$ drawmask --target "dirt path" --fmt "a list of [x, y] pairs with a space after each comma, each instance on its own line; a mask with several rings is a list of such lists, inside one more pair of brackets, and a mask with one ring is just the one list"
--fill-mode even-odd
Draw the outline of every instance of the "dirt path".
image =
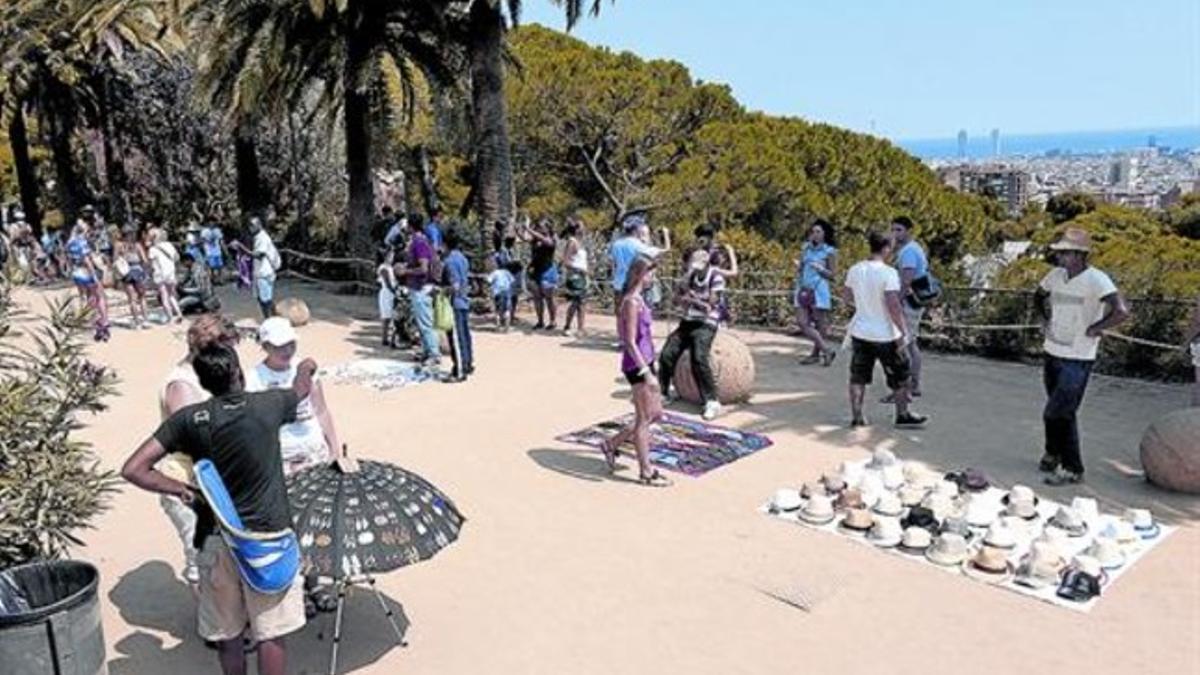
[[[845, 361], [828, 370], [796, 366], [797, 342], [777, 334], [747, 333], [760, 373], [754, 404], [729, 411], [723, 423], [768, 433], [777, 445], [698, 479], [680, 478], [671, 490], [644, 490], [628, 482], [634, 464], [615, 481], [604, 474], [600, 455], [555, 443], [554, 436], [626, 411], [628, 404], [606, 336], [589, 341], [478, 331], [478, 376], [468, 385], [427, 384], [385, 393], [334, 384], [326, 389], [343, 438], [362, 456], [397, 462], [445, 489], [469, 519], [461, 541], [433, 561], [382, 578], [381, 587], [406, 616], [408, 649], [392, 649], [386, 623], [368, 595], [351, 598], [342, 672], [381, 673], [598, 673], [939, 672], [1200, 673], [1200, 501], [1151, 489], [1137, 474], [1137, 441], [1147, 421], [1185, 401], [1183, 388], [1097, 377], [1082, 412], [1089, 484], [1076, 492], [1095, 495], [1107, 509], [1135, 503], [1184, 528], [1125, 575], [1090, 615], [1079, 615], [870, 551], [849, 542], [764, 518], [754, 508], [777, 487], [813, 478], [843, 458], [858, 458], [879, 444], [942, 468], [970, 465], [985, 468], [999, 484], [1035, 483], [1040, 431], [1039, 371], [1026, 366], [938, 356], [928, 358], [923, 411], [933, 415], [928, 431], [897, 433], [885, 424], [853, 432], [845, 429]], [[154, 497], [127, 487], [100, 521], [79, 556], [96, 562], [102, 571], [103, 619], [113, 675], [214, 673], [216, 657], [196, 640], [190, 591], [174, 576], [180, 560], [178, 544]], [[143, 332], [119, 331], [94, 356], [119, 370], [121, 394], [87, 432], [106, 465], [115, 467], [157, 425], [156, 387], [183, 348], [182, 331], [172, 327]], [[349, 299], [299, 291], [313, 306], [315, 321], [301, 330], [301, 351], [328, 365], [376, 353], [371, 298]], [[325, 668], [328, 642], [316, 640], [325, 619], [292, 640], [292, 672], [317, 674]], [[229, 303], [239, 317], [252, 317], [251, 304], [243, 297]], [[246, 343], [241, 350], [249, 363], [258, 348]], [[771, 596], [788, 597], [804, 611]]]

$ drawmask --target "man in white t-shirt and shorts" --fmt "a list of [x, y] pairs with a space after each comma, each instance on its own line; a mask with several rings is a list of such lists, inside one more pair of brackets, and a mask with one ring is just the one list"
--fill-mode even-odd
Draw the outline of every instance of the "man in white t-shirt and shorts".
[[849, 393], [852, 415], [851, 427], [867, 426], [863, 408], [866, 386], [872, 383], [876, 360], [883, 366], [896, 409], [895, 422], [896, 427], [920, 427], [928, 418], [910, 411], [910, 370], [905, 348], [909, 336], [900, 299], [901, 284], [898, 271], [884, 262], [891, 253], [893, 244], [889, 235], [873, 231], [869, 236], [870, 258], [849, 268], [843, 290], [843, 298], [854, 306], [855, 312], [849, 327], [852, 349], [849, 384]]
[[1056, 265], [1041, 281], [1036, 299], [1039, 312], [1046, 319], [1044, 346], [1044, 385], [1048, 397], [1043, 413], [1045, 432], [1045, 452], [1039, 464], [1040, 471], [1050, 473], [1043, 482], [1053, 486], [1082, 483], [1084, 470], [1081, 456], [1077, 417], [1096, 357], [1102, 333], [1126, 320], [1130, 314], [1124, 300], [1107, 274], [1089, 265], [1090, 237], [1083, 229], [1068, 228], [1059, 242], [1051, 245]]

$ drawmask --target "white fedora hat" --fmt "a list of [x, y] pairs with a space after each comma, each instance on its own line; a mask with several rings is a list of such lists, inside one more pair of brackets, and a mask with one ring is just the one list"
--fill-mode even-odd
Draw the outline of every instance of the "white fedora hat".
[[1073, 558], [1069, 567], [1070, 568], [1100, 579], [1107, 579], [1107, 575], [1104, 572], [1103, 566], [1099, 560], [1089, 555], [1083, 554], [1079, 554]]
[[839, 464], [838, 475], [844, 481], [847, 487], [858, 487], [864, 473], [863, 465], [859, 462], [843, 461]]
[[799, 518], [807, 523], [819, 525], [829, 523], [834, 519], [835, 515], [833, 507], [833, 499], [827, 495], [813, 495], [804, 505], [800, 510], [798, 514]]
[[910, 507], [919, 505], [928, 493], [928, 489], [909, 483], [904, 485], [898, 490], [897, 494], [903, 506]]
[[1057, 554], [1065, 559], [1068, 555], [1069, 551], [1072, 547], [1068, 541], [1068, 535], [1064, 530], [1054, 527], [1045, 527], [1038, 538], [1032, 543], [1038, 543], [1046, 545], [1052, 548]]
[[883, 467], [880, 471], [881, 479], [885, 488], [889, 490], [896, 490], [905, 484], [904, 472], [902, 466], [898, 464], [892, 464]]
[[800, 492], [794, 489], [788, 488], [779, 488], [773, 495], [770, 505], [771, 512], [776, 513], [788, 513], [796, 511], [803, 505], [803, 501]]
[[883, 484], [882, 479], [877, 472], [869, 472], [864, 475], [859, 485], [859, 489], [863, 499], [868, 508], [873, 507], [882, 495], [887, 491]]
[[882, 516], [893, 517], [899, 517], [903, 515], [904, 507], [899, 496], [891, 492], [884, 492], [876, 502], [873, 508], [874, 513]]
[[1076, 510], [1085, 521], [1090, 523], [1096, 520], [1099, 516], [1098, 504], [1096, 499], [1088, 497], [1074, 497], [1071, 503], [1071, 507]]
[[897, 546], [903, 538], [903, 530], [897, 517], [875, 517], [875, 521], [867, 535], [867, 539], [877, 547], [888, 548]]
[[984, 498], [975, 498], [968, 501], [965, 511], [965, 518], [967, 522], [971, 527], [980, 528], [987, 528], [995, 522], [999, 514], [999, 506], [993, 502]]
[[882, 469], [883, 467], [897, 464], [898, 460], [895, 454], [890, 450], [883, 448], [879, 448], [874, 451], [871, 458], [865, 466], [869, 469]]
[[961, 534], [950, 532], [943, 532], [935, 539], [933, 543], [925, 552], [926, 558], [933, 563], [944, 566], [952, 566], [961, 564], [969, 554], [966, 540]]
[[1126, 561], [1126, 555], [1120, 544], [1114, 539], [1099, 534], [1084, 552], [1084, 556], [1089, 556], [1098, 560], [1104, 569], [1116, 569], [1122, 567]]
[[1015, 570], [1014, 565], [1007, 558], [1009, 551], [985, 545], [976, 552], [973, 557], [961, 563], [963, 572], [973, 578], [995, 584], [1003, 583], [1013, 578]]
[[933, 512], [936, 518], [940, 521], [956, 514], [957, 510], [952, 499], [945, 495], [934, 492], [929, 494], [919, 504]]
[[898, 549], [903, 552], [913, 554], [924, 554], [927, 549], [932, 545], [933, 539], [932, 533], [927, 529], [923, 527], [911, 526], [904, 530]]
[[924, 464], [920, 462], [910, 460], [904, 462], [902, 469], [905, 482], [911, 486], [927, 490], [932, 488], [939, 478], [937, 475]]
[[1016, 532], [1001, 521], [997, 521], [992, 523], [988, 528], [983, 540], [984, 545], [999, 549], [1008, 550], [1012, 550], [1016, 548], [1018, 541]]
[[1087, 523], [1076, 508], [1063, 506], [1052, 516], [1048, 522], [1048, 526], [1054, 527], [1064, 531], [1068, 536], [1075, 537], [1083, 536], [1088, 531], [1088, 527]]
[[875, 519], [871, 512], [867, 509], [863, 508], [850, 509], [838, 524], [839, 529], [852, 533], [859, 534], [866, 533], [874, 525]]
[[1107, 525], [1099, 534], [1098, 536], [1111, 538], [1126, 548], [1134, 547], [1141, 543], [1142, 539], [1133, 524], [1124, 520], [1114, 520]]
[[951, 499], [958, 497], [960, 492], [958, 484], [952, 481], [941, 479], [936, 482], [933, 487], [933, 493], [947, 497]]
[[1141, 508], [1129, 508], [1124, 511], [1123, 519], [1133, 525], [1135, 529], [1143, 539], [1150, 539], [1156, 537], [1160, 534], [1161, 530], [1160, 526], [1155, 521], [1150, 510]]
[[1066, 567], [1066, 561], [1057, 547], [1048, 542], [1036, 541], [1031, 544], [1030, 551], [1022, 559], [1016, 570], [1014, 582], [1021, 585], [1036, 589], [1040, 589], [1056, 585], [1059, 581], [1062, 570]]

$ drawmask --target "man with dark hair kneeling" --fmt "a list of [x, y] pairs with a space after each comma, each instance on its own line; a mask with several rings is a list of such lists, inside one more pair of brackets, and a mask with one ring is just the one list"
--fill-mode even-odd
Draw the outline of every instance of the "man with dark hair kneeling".
[[292, 525], [279, 445], [279, 426], [294, 421], [298, 402], [309, 395], [317, 366], [310, 358], [300, 364], [293, 388], [245, 394], [243, 373], [235, 350], [221, 343], [202, 349], [191, 361], [201, 386], [213, 396], [209, 401], [182, 408], [163, 423], [156, 432], [137, 449], [122, 468], [122, 477], [139, 487], [155, 493], [175, 496], [198, 509], [195, 541], [199, 570], [198, 631], [203, 639], [219, 642], [220, 664], [225, 675], [243, 675], [247, 670], [241, 635], [249, 626], [249, 637], [258, 641], [258, 672], [264, 675], [283, 675], [286, 670], [286, 653], [283, 636], [302, 628], [305, 622], [302, 581], [299, 575], [286, 591], [274, 594], [256, 592], [241, 577], [229, 549], [217, 531], [215, 516], [206, 505], [197, 504], [194, 488], [164, 475], [153, 467], [166, 454], [179, 451], [197, 461], [209, 459], [221, 477], [247, 530], [263, 533], [284, 531]]

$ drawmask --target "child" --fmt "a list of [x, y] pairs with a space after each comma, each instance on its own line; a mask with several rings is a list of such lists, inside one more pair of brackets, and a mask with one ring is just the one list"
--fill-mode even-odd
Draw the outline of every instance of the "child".
[[378, 299], [378, 306], [380, 318], [382, 325], [382, 346], [396, 348], [396, 338], [392, 326], [396, 316], [395, 307], [397, 283], [394, 267], [394, 250], [390, 248], [384, 248], [377, 255], [377, 280], [379, 284]]
[[496, 313], [496, 325], [499, 330], [507, 332], [511, 324], [511, 298], [512, 288], [515, 283], [514, 274], [506, 266], [495, 265], [493, 270], [489, 274], [487, 279], [493, 299]]

